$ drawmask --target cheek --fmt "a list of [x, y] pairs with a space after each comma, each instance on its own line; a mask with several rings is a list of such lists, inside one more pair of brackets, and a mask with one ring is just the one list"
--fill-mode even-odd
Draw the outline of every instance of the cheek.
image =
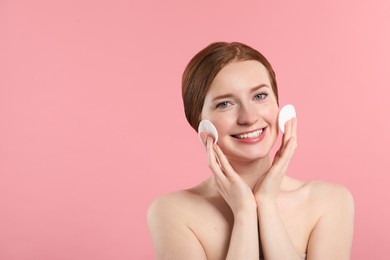
[[227, 130], [228, 129], [229, 129], [232, 123], [232, 118], [230, 117], [220, 116], [218, 116], [211, 119], [211, 120], [214, 124], [217, 130], [219, 135], [222, 136], [226, 134]]
[[270, 124], [276, 124], [278, 121], [279, 108], [276, 104], [274, 105], [270, 105], [263, 109], [262, 109], [260, 113], [263, 118], [267, 120]]

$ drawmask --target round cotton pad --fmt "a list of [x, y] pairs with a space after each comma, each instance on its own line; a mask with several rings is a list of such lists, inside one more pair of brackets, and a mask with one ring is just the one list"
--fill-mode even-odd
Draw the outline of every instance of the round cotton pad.
[[214, 143], [217, 143], [218, 139], [218, 134], [217, 130], [213, 124], [208, 120], [202, 120], [199, 125], [198, 130], [198, 134], [201, 141], [202, 141], [200, 135], [201, 132], [205, 132], [208, 135], [212, 136], [214, 139]]
[[285, 123], [291, 119], [294, 118], [296, 118], [296, 113], [295, 109], [293, 105], [289, 104], [290, 105], [286, 105], [280, 110], [279, 115], [278, 122], [280, 130], [284, 133], [285, 127]]

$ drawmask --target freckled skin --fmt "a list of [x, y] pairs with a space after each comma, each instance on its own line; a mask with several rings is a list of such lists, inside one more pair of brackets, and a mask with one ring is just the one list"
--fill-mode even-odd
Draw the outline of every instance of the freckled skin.
[[[276, 98], [271, 88], [271, 85], [266, 68], [259, 62], [250, 60], [250, 61], [239, 62], [226, 65], [216, 76], [206, 96], [201, 116], [201, 118], [210, 120], [217, 128], [219, 135], [219, 140], [218, 144], [229, 159], [242, 161], [258, 159], [267, 156], [270, 150], [274, 144], [278, 135], [278, 127], [277, 122], [279, 109], [277, 103]], [[230, 135], [263, 127], [267, 127], [266, 136], [261, 144], [248, 146], [238, 145]], [[218, 102], [227, 101], [231, 103], [226, 109], [216, 109], [215, 106], [218, 103], [212, 100], [217, 96], [232, 93], [232, 97], [224, 99], [218, 100]], [[255, 100], [255, 95], [264, 92], [269, 95], [263, 100]], [[250, 91], [255, 87], [263, 84], [268, 86], [254, 91]]]
[[[201, 118], [210, 120], [217, 128], [219, 136], [218, 145], [213, 145], [210, 140], [205, 140], [207, 160], [210, 168], [210, 177], [192, 188], [175, 192], [162, 196], [153, 202], [148, 211], [148, 221], [154, 244], [156, 259], [185, 259], [189, 260], [224, 259], [259, 259], [259, 255], [264, 253], [269, 259], [304, 259], [306, 252], [309, 259], [349, 259], [353, 235], [354, 207], [353, 198], [349, 191], [340, 185], [317, 181], [300, 181], [286, 175], [287, 166], [296, 148], [296, 120], [288, 120], [280, 149], [281, 156], [270, 159], [270, 152], [278, 136], [278, 115], [279, 109], [265, 68], [260, 62], [250, 60], [231, 63], [225, 66], [217, 75], [206, 96]], [[233, 135], [265, 127], [264, 136], [260, 141], [249, 144], [239, 142]], [[216, 100], [215, 98], [222, 95], [226, 97]], [[260, 248], [258, 237], [262, 237]], [[284, 159], [287, 163], [281, 164]]]

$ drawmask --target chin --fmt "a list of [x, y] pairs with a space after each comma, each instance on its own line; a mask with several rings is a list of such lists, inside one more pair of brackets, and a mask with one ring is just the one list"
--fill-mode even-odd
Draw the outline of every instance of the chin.
[[270, 149], [265, 149], [265, 147], [264, 146], [260, 147], [258, 146], [248, 147], [245, 149], [236, 148], [230, 147], [225, 147], [221, 146], [221, 149], [225, 154], [229, 161], [244, 162], [248, 163], [268, 157]]
[[248, 165], [255, 162], [261, 161], [263, 159], [267, 158], [267, 155], [263, 157], [256, 156], [258, 157], [253, 157], [231, 156], [227, 156], [230, 163], [232, 164], [236, 163]]

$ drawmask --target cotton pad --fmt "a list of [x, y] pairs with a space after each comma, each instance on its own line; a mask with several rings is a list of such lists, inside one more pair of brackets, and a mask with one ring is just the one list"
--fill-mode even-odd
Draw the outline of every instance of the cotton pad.
[[278, 122], [280, 130], [284, 133], [285, 127], [285, 123], [291, 119], [294, 118], [296, 118], [296, 113], [295, 109], [293, 105], [289, 104], [290, 105], [286, 105], [280, 110], [279, 115]]
[[198, 134], [201, 141], [202, 141], [200, 134], [201, 132], [205, 132], [208, 135], [212, 136], [214, 139], [214, 143], [217, 143], [218, 139], [218, 134], [217, 130], [213, 124], [208, 120], [202, 120], [199, 125], [198, 130]]

